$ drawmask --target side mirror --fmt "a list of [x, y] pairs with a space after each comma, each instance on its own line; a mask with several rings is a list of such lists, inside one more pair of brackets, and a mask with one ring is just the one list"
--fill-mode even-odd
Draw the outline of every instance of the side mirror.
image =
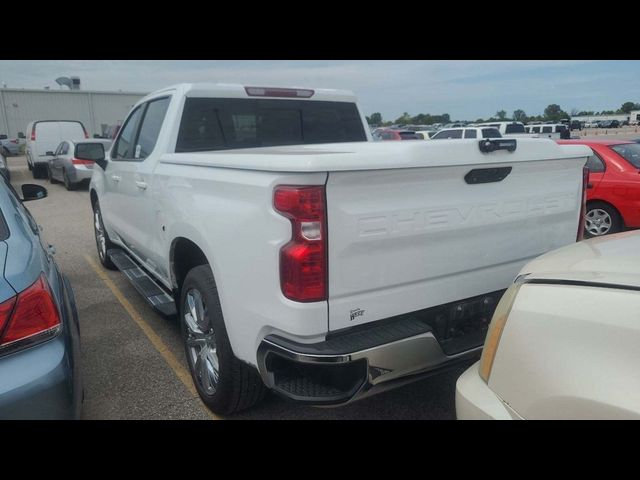
[[55, 156], [54, 152], [50, 151], [47, 151], [45, 154], [45, 155], [50, 156]]
[[95, 160], [95, 163], [101, 168], [106, 171], [107, 165], [108, 167], [108, 162], [105, 157], [104, 159]]
[[37, 200], [47, 197], [48, 193], [46, 188], [40, 185], [34, 184], [24, 184], [21, 186], [22, 194], [22, 202]]

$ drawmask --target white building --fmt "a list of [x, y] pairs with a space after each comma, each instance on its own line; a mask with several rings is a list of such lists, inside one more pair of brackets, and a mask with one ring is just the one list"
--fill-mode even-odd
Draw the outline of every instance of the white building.
[[131, 107], [147, 93], [70, 90], [51, 90], [17, 89], [4, 88], [0, 90], [0, 134], [6, 134], [10, 137], [16, 137], [20, 131], [26, 134], [26, 126], [30, 121], [41, 120], [78, 120], [82, 122], [90, 136], [94, 134], [102, 134], [107, 125], [121, 124]]
[[570, 120], [577, 120], [583, 122], [590, 122], [596, 120], [600, 121], [609, 120], [617, 120], [620, 122], [629, 121], [631, 122], [640, 120], [640, 109], [635, 111], [631, 111], [630, 114], [622, 114], [600, 115], [581, 115], [572, 116]]

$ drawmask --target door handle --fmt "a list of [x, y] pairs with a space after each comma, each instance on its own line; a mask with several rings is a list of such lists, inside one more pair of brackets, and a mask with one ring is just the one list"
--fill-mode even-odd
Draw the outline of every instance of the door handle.
[[121, 179], [121, 177], [116, 175], [112, 175], [111, 177], [114, 182], [119, 182]]
[[142, 181], [135, 181], [137, 187], [142, 190], [146, 190], [147, 186], [147, 183]]

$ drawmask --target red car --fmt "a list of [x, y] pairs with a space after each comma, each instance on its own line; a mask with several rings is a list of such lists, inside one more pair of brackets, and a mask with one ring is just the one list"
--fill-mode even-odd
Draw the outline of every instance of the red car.
[[391, 129], [387, 130], [383, 130], [378, 133], [380, 140], [410, 140], [421, 139], [416, 134], [416, 132], [408, 130], [394, 130]]
[[599, 236], [617, 232], [625, 228], [640, 228], [640, 144], [631, 141], [607, 139], [605, 140], [558, 140], [559, 144], [580, 144], [589, 146], [594, 152], [585, 165], [590, 169], [589, 183], [587, 193], [587, 204], [585, 230], [590, 236]]

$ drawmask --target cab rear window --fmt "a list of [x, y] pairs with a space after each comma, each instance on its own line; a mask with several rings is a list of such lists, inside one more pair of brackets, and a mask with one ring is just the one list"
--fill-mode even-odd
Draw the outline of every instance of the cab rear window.
[[508, 124], [505, 129], [505, 133], [507, 134], [514, 133], [525, 133], [525, 130], [524, 125], [520, 124]]
[[318, 101], [253, 99], [187, 98], [185, 104], [176, 145], [176, 152], [185, 152], [219, 150], [274, 146], [364, 141], [367, 139], [360, 115], [354, 103]]
[[636, 143], [632, 143], [628, 144], [624, 144], [614, 145], [609, 147], [621, 156], [635, 167], [640, 169], [640, 144]]

